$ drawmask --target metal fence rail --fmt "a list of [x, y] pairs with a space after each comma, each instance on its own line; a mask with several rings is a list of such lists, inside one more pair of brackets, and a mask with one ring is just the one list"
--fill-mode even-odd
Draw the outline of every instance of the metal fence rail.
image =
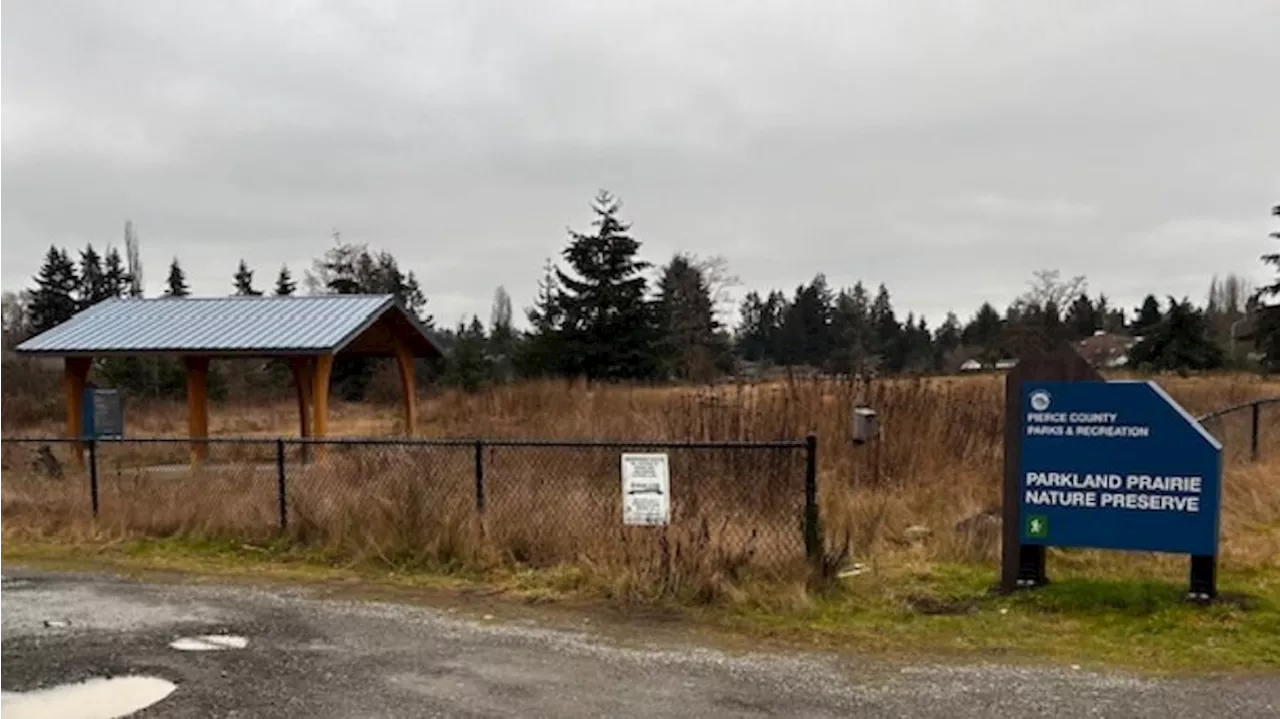
[[1213, 422], [1248, 409], [1250, 413], [1250, 448], [1249, 452], [1251, 461], [1257, 461], [1260, 457], [1261, 408], [1267, 405], [1280, 403], [1280, 397], [1271, 397], [1251, 400], [1202, 415], [1196, 419], [1202, 424]]
[[[0, 439], [5, 480], [5, 512], [36, 511], [99, 519], [139, 532], [160, 534], [198, 525], [208, 535], [243, 537], [287, 532], [296, 538], [336, 542], [342, 537], [367, 536], [372, 543], [402, 546], [438, 540], [461, 524], [478, 527], [478, 533], [518, 561], [549, 562], [598, 548], [625, 553], [668, 531], [711, 552], [750, 556], [753, 562], [820, 561], [822, 550], [817, 491], [817, 437], [798, 440], [750, 442], [585, 440], [188, 437], [70, 439], [51, 437], [8, 437]], [[628, 451], [667, 453], [670, 467], [671, 522], [663, 529], [623, 526], [619, 455]]]

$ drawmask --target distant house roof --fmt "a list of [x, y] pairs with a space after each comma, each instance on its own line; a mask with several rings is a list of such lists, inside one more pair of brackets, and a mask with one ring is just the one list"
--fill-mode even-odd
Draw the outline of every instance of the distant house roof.
[[18, 345], [15, 350], [22, 354], [66, 356], [149, 355], [267, 356], [348, 353], [374, 355], [390, 354], [397, 338], [417, 357], [442, 356], [440, 345], [414, 316], [398, 303], [393, 295], [326, 295], [301, 297], [127, 298], [105, 300], [80, 312], [67, 321]]
[[1098, 331], [1092, 336], [1076, 342], [1076, 350], [1084, 359], [1096, 367], [1101, 366], [1115, 367], [1126, 365], [1128, 352], [1139, 342], [1141, 338], [1121, 334]]

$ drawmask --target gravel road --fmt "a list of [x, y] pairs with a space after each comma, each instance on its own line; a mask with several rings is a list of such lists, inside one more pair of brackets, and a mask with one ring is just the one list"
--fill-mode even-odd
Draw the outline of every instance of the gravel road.
[[[696, 645], [676, 629], [624, 641], [597, 620], [589, 631], [529, 618], [471, 616], [464, 599], [454, 608], [324, 598], [310, 590], [138, 582], [107, 575], [22, 571], [9, 566], [3, 578], [3, 688], [8, 702], [38, 688], [106, 676], [139, 675], [169, 680], [177, 688], [136, 717], [624, 717], [1018, 717], [1274, 717], [1280, 715], [1280, 678], [1154, 680], [1076, 670], [992, 665], [903, 665], [855, 655], [746, 652]], [[177, 638], [210, 634], [246, 636], [248, 645], [209, 651], [180, 651], [169, 646]]]

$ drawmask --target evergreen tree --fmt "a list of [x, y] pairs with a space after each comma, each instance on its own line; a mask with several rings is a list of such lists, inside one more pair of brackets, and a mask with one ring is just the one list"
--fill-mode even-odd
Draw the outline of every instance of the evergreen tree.
[[233, 285], [235, 289], [235, 295], [240, 296], [262, 296], [262, 292], [253, 288], [253, 271], [248, 268], [244, 259], [241, 259], [234, 277]]
[[562, 349], [560, 332], [563, 324], [563, 313], [558, 304], [558, 298], [561, 290], [558, 280], [554, 263], [548, 258], [544, 264], [542, 277], [538, 282], [538, 292], [534, 305], [524, 310], [532, 328], [519, 344], [515, 359], [515, 368], [523, 377], [543, 377], [559, 373]]
[[1086, 338], [1092, 336], [1097, 331], [1103, 328], [1102, 318], [1098, 309], [1087, 294], [1082, 293], [1074, 299], [1068, 307], [1065, 320], [1068, 338], [1073, 340]]
[[469, 392], [479, 391], [492, 375], [492, 365], [487, 349], [487, 341], [484, 326], [474, 314], [470, 324], [460, 322], [445, 373], [445, 382]]
[[830, 354], [833, 299], [823, 274], [817, 274], [809, 285], [802, 285], [796, 288], [794, 299], [786, 308], [781, 326], [777, 359], [781, 364], [820, 367], [825, 364]]
[[[1280, 371], [1280, 302], [1274, 302], [1280, 300], [1280, 252], [1266, 253], [1261, 258], [1264, 263], [1276, 268], [1277, 274], [1273, 281], [1261, 287], [1254, 297], [1256, 308], [1255, 344], [1263, 356], [1263, 369], [1269, 371]], [[1272, 208], [1272, 215], [1280, 218], [1280, 204]], [[1280, 240], [1280, 231], [1270, 233], [1270, 237], [1275, 240]], [[1273, 302], [1267, 303], [1268, 298]]]
[[[1276, 272], [1276, 275], [1271, 282], [1261, 287], [1260, 290], [1261, 295], [1265, 297], [1280, 297], [1280, 251], [1263, 254], [1261, 257], [1263, 263], [1274, 268]], [[1272, 215], [1276, 217], [1280, 217], [1280, 205], [1275, 205], [1272, 209]], [[1280, 231], [1270, 233], [1270, 237], [1275, 240], [1280, 240]]]
[[989, 302], [984, 302], [975, 315], [963, 330], [962, 336], [963, 344], [974, 348], [978, 351], [980, 359], [984, 364], [990, 364], [999, 359], [1003, 329], [1003, 322], [999, 314]]
[[282, 265], [277, 277], [274, 292], [275, 296], [292, 296], [296, 290], [297, 285], [293, 280], [289, 271], [287, 265]]
[[872, 328], [873, 350], [879, 357], [879, 369], [888, 372], [897, 372], [902, 370], [906, 361], [906, 348], [902, 340], [902, 328], [896, 319], [889, 292], [882, 282], [870, 307], [869, 317]]
[[1221, 348], [1213, 342], [1203, 313], [1186, 300], [1179, 302], [1169, 297], [1169, 311], [1158, 325], [1146, 329], [1143, 339], [1129, 352], [1129, 364], [1158, 371], [1167, 370], [1181, 371], [1213, 369], [1223, 366], [1224, 354]]
[[166, 281], [166, 289], [163, 296], [170, 297], [187, 297], [190, 293], [186, 280], [185, 273], [180, 266], [178, 259], [174, 257], [169, 268], [169, 272]]
[[903, 370], [918, 372], [931, 371], [934, 367], [934, 351], [931, 332], [926, 319], [922, 316], [917, 319], [910, 311], [903, 324], [899, 340], [902, 346]]
[[391, 294], [429, 329], [433, 324], [433, 318], [425, 313], [427, 301], [413, 272], [403, 272], [394, 256], [385, 251], [373, 252], [365, 245], [343, 241], [340, 233], [334, 232], [333, 237], [335, 245], [314, 261], [312, 271], [307, 276], [307, 282], [312, 291], [333, 294]]
[[863, 284], [860, 280], [852, 288], [843, 290], [837, 294], [832, 311], [830, 370], [842, 374], [853, 374], [862, 372], [864, 364], [870, 354], [870, 347], [873, 343], [869, 315], [870, 300]]
[[654, 309], [646, 298], [646, 280], [642, 273], [650, 264], [636, 258], [640, 243], [627, 234], [630, 226], [617, 219], [621, 204], [602, 189], [593, 202], [595, 233], [586, 234], [570, 231], [571, 240], [563, 255], [573, 273], [555, 269], [560, 289], [555, 302], [563, 315], [563, 326], [558, 333], [561, 337], [561, 372], [571, 375], [583, 375], [592, 379], [628, 379], [651, 378], [658, 374], [659, 364], [655, 344], [659, 337]]
[[1105, 294], [1099, 294], [1096, 306], [1096, 312], [1103, 330], [1110, 333], [1117, 333], [1126, 330], [1126, 317], [1123, 308], [1111, 308], [1109, 300]]
[[1151, 294], [1147, 294], [1137, 312], [1137, 317], [1131, 328], [1136, 334], [1140, 334], [1159, 325], [1163, 318], [1159, 301]]
[[741, 305], [741, 317], [739, 326], [736, 332], [736, 343], [738, 352], [743, 359], [752, 362], [779, 362], [782, 324], [787, 305], [785, 298], [780, 292], [775, 291], [770, 293], [767, 299], [762, 299], [756, 291], [747, 292]]
[[125, 297], [131, 293], [132, 285], [132, 280], [125, 266], [124, 261], [116, 247], [108, 247], [103, 262], [103, 272], [106, 291], [108, 297]]
[[683, 379], [704, 380], [713, 376], [718, 368], [724, 366], [723, 357], [727, 349], [721, 339], [710, 288], [702, 270], [686, 255], [678, 254], [663, 268], [658, 284], [657, 310], [662, 337], [662, 353], [667, 373]]
[[744, 296], [739, 309], [739, 324], [735, 331], [735, 350], [742, 359], [751, 362], [757, 362], [764, 359], [768, 347], [763, 323], [764, 303], [758, 292], [751, 290]]
[[80, 281], [77, 293], [79, 309], [84, 309], [112, 296], [113, 291], [105, 274], [101, 257], [90, 243], [80, 254], [80, 269], [79, 273]]
[[1065, 337], [1065, 329], [1062, 323], [1057, 304], [1052, 301], [1045, 305], [1020, 299], [1014, 303], [1007, 309], [1004, 327], [1003, 349], [1005, 353], [1015, 358], [1032, 352], [1053, 350]]
[[954, 312], [948, 312], [944, 321], [935, 332], [933, 342], [935, 369], [953, 369], [955, 364], [955, 356], [962, 344], [962, 330], [958, 318]]
[[[312, 271], [306, 274], [306, 283], [312, 292], [332, 294], [391, 294], [410, 313], [429, 329], [433, 327], [433, 318], [425, 312], [427, 301], [412, 272], [403, 272], [393, 254], [384, 251], [372, 252], [367, 245], [344, 241], [340, 233], [333, 233], [334, 244], [322, 257], [313, 260]], [[338, 396], [350, 401], [357, 401], [363, 398], [374, 373], [377, 361], [362, 357], [340, 357], [335, 361], [332, 373], [333, 382]]]
[[31, 332], [37, 334], [52, 328], [70, 319], [78, 310], [76, 294], [80, 286], [80, 281], [74, 264], [65, 250], [50, 246], [44, 261], [35, 279], [36, 286], [31, 292], [29, 307], [29, 320]]

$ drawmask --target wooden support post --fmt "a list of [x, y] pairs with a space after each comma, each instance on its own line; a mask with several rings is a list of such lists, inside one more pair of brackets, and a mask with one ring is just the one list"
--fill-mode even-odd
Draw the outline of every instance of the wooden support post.
[[288, 359], [296, 391], [299, 413], [301, 438], [311, 437], [311, 401], [313, 386], [313, 374], [312, 359], [308, 357], [296, 357]]
[[[73, 439], [82, 437], [82, 428], [84, 405], [84, 395], [92, 358], [84, 357], [66, 357], [64, 364], [64, 377], [63, 381], [66, 405], [66, 432], [68, 437]], [[79, 442], [70, 443], [72, 460], [77, 468], [84, 469], [84, 445]]]
[[[330, 380], [334, 358], [333, 355], [320, 355], [315, 358], [313, 370], [313, 387], [311, 395], [314, 415], [312, 425], [312, 436], [323, 439], [327, 433], [327, 418]], [[322, 453], [323, 447], [319, 445], [315, 447], [317, 454]]]
[[[210, 360], [207, 356], [183, 357], [186, 373], [186, 383], [188, 410], [188, 434], [191, 439], [204, 439], [208, 437], [207, 379]], [[192, 441], [190, 448], [192, 462], [197, 463], [204, 461], [208, 454], [208, 442]]]
[[397, 336], [394, 340], [394, 351], [398, 366], [403, 396], [404, 426], [404, 435], [412, 438], [416, 433], [416, 382], [412, 352]]
[[[311, 417], [312, 413], [313, 371], [313, 359], [309, 357], [294, 357], [289, 359], [289, 364], [294, 382], [298, 405], [300, 428], [300, 435], [304, 440], [312, 435]], [[304, 442], [299, 447], [299, 459], [304, 464], [308, 463], [311, 455], [311, 447]]]

